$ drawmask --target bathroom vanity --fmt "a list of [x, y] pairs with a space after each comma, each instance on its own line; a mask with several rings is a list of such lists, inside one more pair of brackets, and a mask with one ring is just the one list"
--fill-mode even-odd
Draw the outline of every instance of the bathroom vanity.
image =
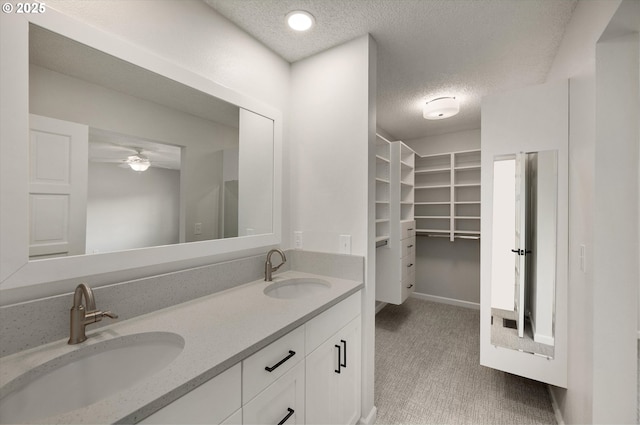
[[[4, 357], [0, 378], [3, 400], [0, 416], [2, 423], [42, 421], [49, 423], [148, 423], [277, 423], [289, 416], [286, 423], [354, 423], [360, 418], [360, 315], [362, 282], [295, 271], [286, 271], [275, 276], [272, 283], [256, 281], [89, 332], [87, 341], [80, 345], [68, 345], [66, 339]], [[9, 405], [11, 395], [25, 385], [32, 385], [44, 375], [78, 361], [124, 347], [141, 347], [149, 343], [157, 345], [157, 355], [175, 357], [148, 374], [112, 393], [67, 411], [63, 400], [73, 388], [59, 390], [47, 398], [16, 412], [17, 416]], [[323, 285], [322, 289], [274, 292], [274, 288], [309, 281]], [[94, 365], [117, 376], [118, 368], [128, 368], [123, 362], [108, 364], [114, 357], [105, 356], [104, 363]], [[76, 385], [118, 386], [109, 382], [86, 382], [81, 379]], [[52, 414], [41, 417], [37, 409], [51, 409]], [[145, 363], [154, 362], [155, 355], [150, 355]]]

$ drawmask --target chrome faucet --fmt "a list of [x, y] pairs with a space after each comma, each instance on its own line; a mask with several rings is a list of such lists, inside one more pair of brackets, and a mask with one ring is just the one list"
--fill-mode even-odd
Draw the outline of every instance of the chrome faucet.
[[[272, 273], [278, 270], [287, 261], [284, 252], [279, 249], [272, 249], [268, 252], [265, 264], [265, 281], [272, 281]], [[281, 256], [282, 262], [278, 265], [274, 267], [272, 266], [271, 259], [272, 254], [276, 252]]]
[[[73, 300], [73, 306], [70, 311], [70, 337], [67, 344], [79, 344], [87, 339], [85, 332], [85, 326], [89, 324], [101, 321], [104, 316], [114, 319], [119, 317], [110, 311], [100, 311], [96, 309], [95, 300], [91, 288], [82, 282], [75, 289]], [[82, 302], [83, 295], [85, 302], [84, 306]]]

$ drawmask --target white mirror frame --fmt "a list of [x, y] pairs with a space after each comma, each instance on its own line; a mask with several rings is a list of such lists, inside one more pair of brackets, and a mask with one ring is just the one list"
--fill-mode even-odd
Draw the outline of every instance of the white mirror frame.
[[[569, 87], [567, 79], [556, 82], [530, 87], [507, 93], [488, 96], [482, 99], [481, 152], [482, 156], [481, 187], [481, 293], [480, 363], [485, 366], [561, 387], [567, 388], [568, 318], [568, 156], [569, 107], [568, 102]], [[553, 359], [491, 344], [491, 290], [493, 187], [493, 162], [495, 157], [520, 152], [546, 151], [557, 150], [558, 176], [557, 233], [555, 307], [555, 340], [554, 355]]]
[[[69, 284], [46, 288], [42, 284], [77, 280], [87, 276], [104, 276], [109, 273], [141, 269], [167, 271], [157, 266], [172, 263], [173, 270], [232, 258], [241, 252], [248, 255], [281, 243], [282, 155], [282, 115], [279, 110], [207, 79], [137, 46], [131, 44], [49, 8], [42, 14], [1, 14], [0, 19], [0, 93], [0, 202], [0, 291], [2, 295], [0, 303], [4, 305], [37, 297], [51, 295], [69, 290]], [[196, 242], [108, 253], [29, 261], [28, 248], [28, 165], [29, 87], [29, 50], [28, 35], [30, 22], [47, 29], [243, 108], [272, 119], [274, 124], [273, 233], [267, 234]], [[21, 289], [25, 294], [14, 294]], [[33, 285], [41, 285], [36, 291]], [[129, 278], [139, 277], [132, 273]]]

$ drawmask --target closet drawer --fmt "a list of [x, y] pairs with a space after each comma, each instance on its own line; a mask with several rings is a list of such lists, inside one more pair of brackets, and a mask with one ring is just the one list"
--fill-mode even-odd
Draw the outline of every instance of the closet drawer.
[[411, 271], [402, 281], [402, 287], [408, 289], [412, 291], [415, 286], [416, 280], [416, 276], [415, 271]]
[[414, 256], [415, 254], [415, 246], [416, 240], [415, 236], [413, 237], [401, 240], [402, 251], [401, 258], [403, 258], [409, 256]]
[[[291, 369], [305, 357], [305, 326], [301, 326], [242, 361], [243, 370], [242, 377], [242, 397], [243, 403], [246, 403], [257, 395], [257, 394]], [[267, 366], [272, 371], [266, 370]]]
[[404, 282], [410, 274], [415, 274], [415, 260], [414, 256], [407, 256], [403, 258], [402, 257], [401, 274], [401, 280]]
[[410, 238], [415, 236], [415, 221], [411, 220], [412, 221], [402, 221], [401, 224], [401, 233], [400, 238], [403, 239]]

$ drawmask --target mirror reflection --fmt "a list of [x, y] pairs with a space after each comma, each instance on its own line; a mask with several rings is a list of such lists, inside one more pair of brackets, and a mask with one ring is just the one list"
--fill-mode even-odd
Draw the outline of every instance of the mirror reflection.
[[62, 256], [102, 253], [147, 247], [268, 233], [272, 233], [273, 205], [273, 121], [32, 24], [29, 34], [30, 178], [30, 260]]
[[557, 230], [557, 151], [553, 150], [501, 156], [494, 158], [493, 179], [493, 230], [491, 296], [492, 319], [491, 342], [495, 345], [554, 358], [554, 328]]

